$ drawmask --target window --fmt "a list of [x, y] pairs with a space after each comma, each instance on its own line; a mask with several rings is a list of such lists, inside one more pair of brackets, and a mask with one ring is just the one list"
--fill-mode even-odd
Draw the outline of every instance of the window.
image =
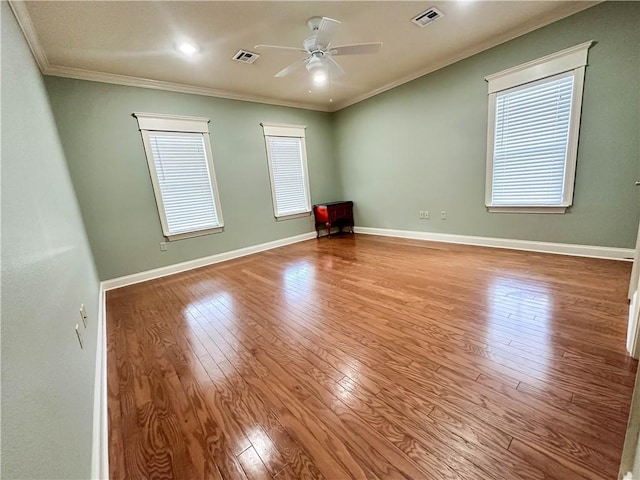
[[200, 118], [138, 113], [134, 113], [140, 128], [164, 236], [170, 241], [222, 231], [223, 222], [213, 164], [208, 129], [208, 119]]
[[311, 210], [309, 187], [307, 168], [305, 138], [305, 126], [272, 124], [262, 123], [264, 132], [271, 183], [274, 214], [277, 219], [286, 219], [309, 215]]
[[584, 75], [588, 50], [593, 42], [588, 42], [487, 77], [489, 85], [489, 107], [486, 205], [490, 211], [543, 213], [564, 213], [567, 207], [572, 206]]

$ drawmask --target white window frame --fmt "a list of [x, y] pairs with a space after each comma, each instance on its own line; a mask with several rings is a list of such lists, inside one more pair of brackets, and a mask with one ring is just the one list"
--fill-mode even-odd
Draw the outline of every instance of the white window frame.
[[[222, 232], [224, 228], [224, 224], [211, 147], [208, 125], [210, 121], [208, 118], [148, 113], [132, 113], [137, 119], [142, 137], [144, 149], [150, 173], [157, 207], [163, 234], [170, 241], [179, 240], [199, 236]], [[150, 131], [158, 131], [172, 133], [202, 133], [209, 172], [209, 179], [219, 225], [213, 228], [194, 230], [176, 234], [170, 232], [158, 179], [158, 175], [153, 157], [149, 134]]]
[[[594, 42], [589, 41], [561, 51], [485, 77], [488, 84], [487, 168], [486, 177], [485, 204], [489, 212], [522, 213], [563, 213], [573, 204], [573, 197], [583, 92], [585, 69], [587, 63], [588, 51]], [[515, 205], [503, 206], [492, 204], [493, 179], [493, 166], [496, 114], [496, 98], [498, 93], [504, 91], [526, 86], [530, 83], [568, 72], [573, 72], [574, 84], [567, 154], [565, 166], [562, 204], [550, 206]]]
[[[269, 170], [272, 200], [274, 216], [277, 221], [310, 216], [311, 214], [311, 206], [310, 189], [307, 160], [306, 147], [306, 126], [263, 122], [261, 125], [263, 128]], [[304, 183], [306, 202], [306, 207], [304, 211], [287, 215], [278, 215], [272, 159], [268, 141], [269, 137], [286, 137], [299, 138], [301, 142], [301, 151]]]

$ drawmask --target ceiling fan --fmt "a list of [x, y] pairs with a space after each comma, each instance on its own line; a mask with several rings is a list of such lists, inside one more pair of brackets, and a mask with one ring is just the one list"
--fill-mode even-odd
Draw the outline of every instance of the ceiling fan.
[[314, 34], [303, 41], [303, 48], [272, 45], [256, 45], [255, 48], [260, 49], [266, 48], [287, 51], [293, 51], [305, 54], [305, 58], [297, 61], [277, 73], [275, 77], [283, 77], [300, 70], [305, 67], [311, 76], [313, 83], [317, 86], [321, 86], [327, 83], [328, 79], [337, 77], [345, 73], [344, 69], [334, 60], [333, 56], [377, 53], [383, 47], [381, 42], [364, 43], [336, 46], [332, 46], [331, 40], [341, 22], [327, 17], [314, 16], [307, 20], [307, 25]]

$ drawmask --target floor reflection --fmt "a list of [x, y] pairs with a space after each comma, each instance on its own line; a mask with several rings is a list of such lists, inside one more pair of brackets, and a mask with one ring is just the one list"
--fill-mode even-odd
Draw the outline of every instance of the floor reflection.
[[[198, 344], [204, 352], [213, 349], [217, 352], [224, 350], [228, 360], [234, 363], [237, 357], [234, 353], [236, 347], [240, 345], [235, 339], [244, 334], [235, 322], [235, 300], [233, 294], [224, 290], [194, 297], [183, 309], [183, 314], [192, 328], [183, 332], [191, 344]], [[227, 339], [221, 338], [227, 331], [233, 335]], [[203, 343], [204, 337], [208, 338]]]
[[315, 280], [315, 267], [310, 264], [308, 260], [301, 260], [286, 267], [283, 272], [283, 285], [285, 297], [287, 303], [297, 305], [308, 301], [313, 291]]
[[[538, 281], [508, 276], [494, 278], [487, 291], [487, 300], [488, 304], [485, 335], [488, 345], [494, 343], [498, 345], [504, 342], [505, 336], [512, 337], [520, 332], [526, 332], [526, 338], [535, 338], [537, 347], [545, 349], [550, 346], [554, 329], [553, 320], [553, 299], [546, 285]], [[544, 357], [540, 357], [535, 360], [542, 363], [544, 370], [547, 366]]]
[[278, 456], [274, 443], [264, 430], [260, 426], [255, 426], [247, 430], [247, 438], [251, 441], [252, 445], [258, 453], [263, 463], [267, 465], [272, 462], [277, 462]]
[[361, 388], [353, 378], [357, 378], [358, 374], [357, 368], [353, 371], [351, 377], [347, 376], [343, 377], [340, 381], [335, 383], [335, 388], [332, 393], [344, 403], [348, 406], [351, 406], [352, 402], [355, 401], [357, 394], [357, 389]]

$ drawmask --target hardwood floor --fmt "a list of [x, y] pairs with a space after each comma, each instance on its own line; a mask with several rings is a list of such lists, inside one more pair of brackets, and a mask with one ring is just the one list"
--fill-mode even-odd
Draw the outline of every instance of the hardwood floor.
[[614, 479], [617, 475], [637, 362], [625, 354], [629, 263], [355, 235], [313, 240], [109, 292], [107, 298], [109, 449], [111, 479], [377, 479]]

